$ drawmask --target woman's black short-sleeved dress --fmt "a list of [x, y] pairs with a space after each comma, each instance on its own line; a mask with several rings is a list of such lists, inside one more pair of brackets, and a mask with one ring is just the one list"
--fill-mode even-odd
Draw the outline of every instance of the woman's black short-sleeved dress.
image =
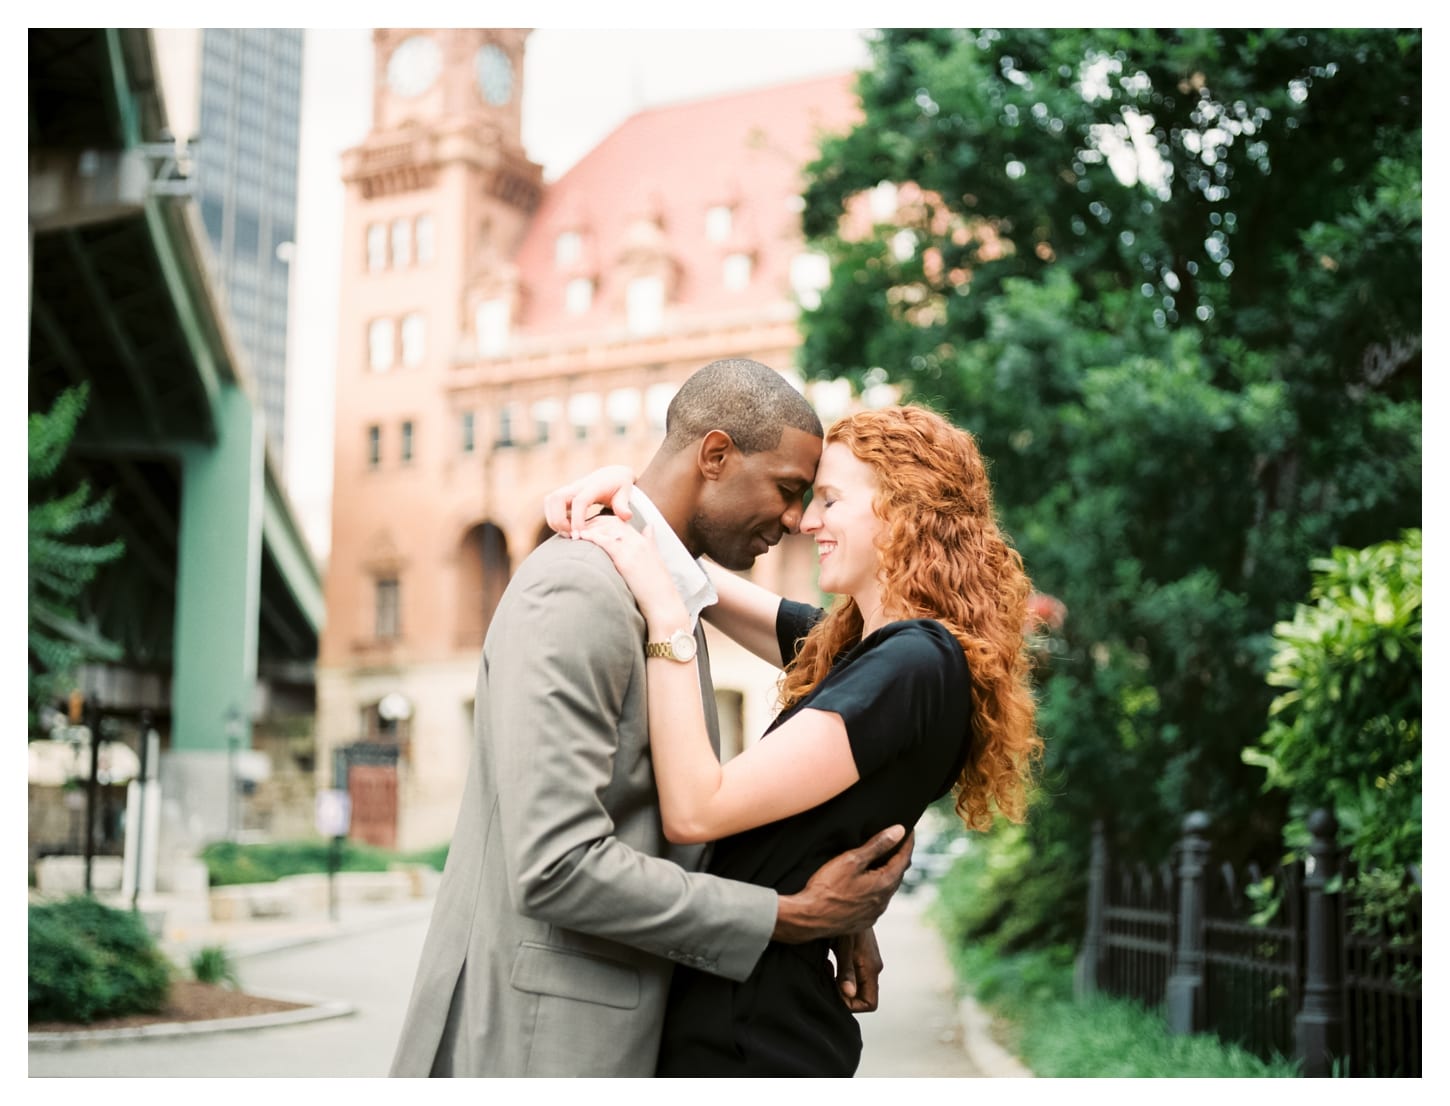
[[[823, 682], [774, 721], [766, 735], [800, 710], [810, 708], [838, 713], [844, 721], [860, 779], [844, 792], [809, 811], [715, 842], [706, 870], [720, 876], [772, 887], [784, 895], [799, 891], [820, 865], [894, 823], [912, 828], [930, 802], [949, 791], [969, 752], [971, 695], [967, 663], [959, 645], [943, 624], [927, 618], [889, 623], [841, 654]], [[675, 967], [658, 1063], [659, 1076], [851, 1076], [858, 1066], [861, 1048], [859, 1027], [837, 992], [825, 939], [798, 945], [770, 942], [751, 976], [739, 983], [686, 967]], [[783, 599], [776, 619], [783, 657], [795, 656], [802, 638], [824, 613], [817, 608]]]

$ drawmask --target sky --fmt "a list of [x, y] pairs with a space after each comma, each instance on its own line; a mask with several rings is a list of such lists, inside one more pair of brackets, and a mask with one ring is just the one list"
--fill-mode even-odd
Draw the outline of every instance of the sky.
[[[541, 27], [529, 37], [524, 61], [523, 140], [529, 156], [543, 165], [546, 181], [554, 181], [633, 113], [650, 106], [861, 67], [868, 58], [862, 31], [851, 29], [767, 30], [580, 30]], [[294, 256], [291, 305], [286, 480], [290, 499], [317, 554], [326, 556], [332, 464], [332, 381], [336, 339], [343, 188], [339, 178], [341, 152], [363, 140], [371, 123], [372, 31], [312, 28], [305, 37], [297, 244]]]

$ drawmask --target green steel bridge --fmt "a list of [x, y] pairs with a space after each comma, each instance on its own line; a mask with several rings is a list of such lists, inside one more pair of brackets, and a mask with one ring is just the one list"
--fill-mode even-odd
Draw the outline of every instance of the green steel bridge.
[[88, 611], [103, 633], [125, 649], [119, 668], [158, 677], [166, 691], [158, 719], [179, 782], [196, 777], [190, 805], [212, 822], [214, 754], [250, 741], [249, 721], [259, 682], [310, 688], [324, 609], [320, 575], [282, 488], [276, 459], [269, 454], [249, 371], [208, 272], [206, 236], [168, 134], [149, 29], [29, 29], [29, 410], [45, 410], [65, 387], [88, 381], [91, 399], [62, 475], [70, 487], [81, 480], [114, 496], [109, 525], [125, 544], [125, 557], [104, 569], [87, 596]]

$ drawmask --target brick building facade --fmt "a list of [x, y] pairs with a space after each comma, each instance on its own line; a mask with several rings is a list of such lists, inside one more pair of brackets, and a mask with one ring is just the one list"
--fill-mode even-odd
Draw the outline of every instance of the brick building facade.
[[[332, 552], [326, 580], [327, 615], [317, 674], [318, 786], [348, 786], [354, 793], [353, 837], [403, 848], [427, 847], [448, 839], [466, 774], [478, 656], [491, 613], [514, 567], [546, 536], [540, 504], [547, 490], [600, 464], [620, 461], [642, 467], [661, 441], [665, 406], [684, 377], [720, 356], [751, 357], [790, 373], [797, 345], [796, 314], [826, 279], [825, 261], [804, 251], [799, 226], [801, 170], [823, 132], [849, 127], [859, 111], [848, 74], [649, 109], [629, 118], [557, 181], [547, 184], [520, 140], [527, 30], [375, 30], [374, 127], [344, 158], [345, 207], [336, 394]], [[726, 743], [734, 749], [764, 730], [774, 710], [775, 671], [714, 635], [710, 651]], [[815, 552], [809, 539], [790, 535], [752, 570], [761, 583], [801, 598], [814, 595]], [[845, 407], [839, 388], [810, 392], [825, 421]]]

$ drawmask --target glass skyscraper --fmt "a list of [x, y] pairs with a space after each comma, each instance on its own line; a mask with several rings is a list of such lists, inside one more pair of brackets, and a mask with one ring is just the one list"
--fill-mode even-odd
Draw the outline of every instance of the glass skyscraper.
[[200, 81], [199, 143], [193, 148], [197, 191], [202, 218], [218, 264], [218, 273], [235, 333], [247, 357], [270, 440], [280, 462], [284, 446], [289, 267], [296, 231], [303, 40], [302, 29], [205, 29], [202, 38]]

